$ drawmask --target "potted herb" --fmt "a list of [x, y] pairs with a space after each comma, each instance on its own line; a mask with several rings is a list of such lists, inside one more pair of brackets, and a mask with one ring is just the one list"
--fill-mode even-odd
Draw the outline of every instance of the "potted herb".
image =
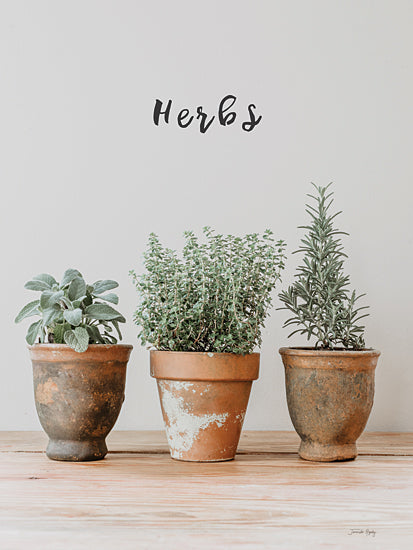
[[261, 344], [261, 332], [271, 301], [271, 293], [280, 278], [284, 263], [284, 245], [282, 241], [275, 242], [271, 231], [267, 230], [263, 235], [252, 234], [241, 237], [217, 235], [208, 227], [203, 230], [205, 240], [201, 243], [191, 230], [184, 234], [186, 241], [181, 257], [175, 251], [163, 247], [155, 234], [150, 234], [148, 249], [144, 256], [145, 273], [139, 276], [131, 271], [140, 299], [135, 315], [135, 322], [140, 328], [139, 337], [143, 345], [149, 344], [152, 349], [150, 356], [151, 375], [156, 378], [171, 456], [176, 459], [201, 462], [231, 460], [235, 455], [249, 398], [252, 383], [258, 376], [260, 355], [252, 351]]
[[125, 318], [108, 303], [118, 304], [118, 298], [116, 294], [106, 292], [117, 287], [118, 283], [111, 280], [100, 280], [91, 285], [86, 284], [80, 272], [69, 268], [64, 274], [60, 284], [49, 274], [40, 274], [24, 285], [26, 289], [42, 292], [40, 298], [27, 304], [15, 318], [16, 323], [34, 315], [41, 318], [30, 325], [26, 338], [29, 347], [33, 368], [35, 399], [36, 407], [41, 424], [49, 438], [46, 454], [50, 459], [70, 461], [86, 461], [103, 459], [107, 452], [105, 439], [115, 423], [124, 399], [126, 368], [132, 346], [117, 344], [117, 339], [113, 334], [113, 328], [121, 341], [120, 323], [125, 323]]
[[301, 247], [296, 251], [304, 254], [303, 263], [298, 269], [294, 283], [279, 295], [285, 309], [292, 311], [292, 317], [287, 320], [284, 326], [299, 326], [289, 336], [296, 333], [307, 336], [307, 340], [314, 338], [315, 347], [301, 348], [281, 348], [280, 353], [285, 367], [286, 387], [288, 406], [293, 424], [301, 439], [299, 454], [304, 459], [316, 461], [329, 461], [353, 459], [357, 456], [356, 441], [361, 434], [367, 422], [373, 402], [375, 369], [380, 352], [373, 349], [365, 349], [364, 327], [358, 323], [367, 315], [364, 311], [367, 306], [358, 307], [359, 296], [349, 290], [349, 277], [343, 273], [343, 266], [346, 256], [339, 236], [346, 233], [334, 229], [333, 223], [339, 212], [330, 214], [333, 193], [328, 191], [331, 184], [325, 187], [315, 186], [316, 196], [310, 195], [314, 203], [307, 205], [306, 211], [311, 218], [310, 224], [299, 228], [307, 230], [307, 234], [301, 241]]

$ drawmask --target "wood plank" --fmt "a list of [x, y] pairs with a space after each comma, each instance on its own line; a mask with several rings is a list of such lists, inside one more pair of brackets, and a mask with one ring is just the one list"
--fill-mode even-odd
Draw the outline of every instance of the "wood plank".
[[[246, 431], [242, 433], [239, 447], [238, 454], [281, 453], [296, 453], [299, 445], [299, 438], [294, 431]], [[164, 431], [115, 431], [108, 436], [108, 447], [111, 453], [125, 452], [132, 453], [168, 453], [168, 448]], [[359, 455], [374, 455], [413, 456], [413, 433], [365, 432], [358, 441]], [[47, 443], [47, 436], [42, 432], [30, 432], [2, 431], [0, 435], [0, 452], [43, 452]]]
[[[293, 549], [364, 548], [410, 550], [413, 545], [413, 458], [406, 456], [362, 456], [352, 462], [316, 464], [300, 460], [295, 454], [239, 455], [234, 462], [207, 464], [186, 463], [172, 460], [165, 454], [113, 453], [101, 462], [76, 464], [49, 461], [42, 453], [0, 452], [0, 525], [1, 549], [20, 550], [27, 545], [36, 550], [82, 549], [86, 548], [113, 549], [118, 545], [125, 549], [230, 549], [284, 548]], [[363, 530], [350, 535], [352, 529]]]

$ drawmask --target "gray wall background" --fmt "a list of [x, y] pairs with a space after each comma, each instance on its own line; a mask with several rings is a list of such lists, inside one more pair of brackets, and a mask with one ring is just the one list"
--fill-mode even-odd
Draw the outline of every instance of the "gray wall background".
[[[343, 210], [338, 226], [352, 234], [344, 240], [349, 257], [346, 267], [358, 292], [368, 292], [367, 344], [383, 351], [377, 371], [375, 405], [367, 428], [371, 430], [411, 430], [413, 426], [412, 303], [412, 255], [413, 45], [413, 3], [408, 0], [382, 1], [177, 1], [0, 1], [0, 165], [1, 199], [2, 381], [0, 388], [0, 429], [39, 429], [32, 396], [31, 366], [24, 339], [26, 327], [12, 325], [18, 309], [35, 296], [22, 288], [25, 281], [41, 271], [60, 276], [67, 267], [78, 267], [89, 281], [112, 277], [120, 282], [120, 306], [128, 320], [124, 341], [135, 344], [129, 367], [126, 402], [116, 427], [123, 429], [159, 429], [162, 425], [155, 382], [149, 377], [147, 352], [136, 343], [137, 330], [131, 320], [137, 298], [127, 271], [139, 268], [148, 233], [155, 230], [169, 246], [181, 246], [183, 230], [211, 225], [220, 232], [242, 233], [270, 229], [288, 242], [289, 253], [296, 248], [301, 233], [295, 227], [305, 222], [304, 203], [311, 181], [321, 184], [335, 181], [336, 207]], [[281, 327], [285, 313], [273, 310], [264, 335], [260, 380], [255, 383], [245, 426], [249, 429], [291, 429], [284, 393], [283, 371], [277, 348], [294, 344]], [[203, 105], [208, 114], [215, 114], [221, 98], [230, 92], [237, 96], [238, 121], [244, 120], [248, 103], [255, 103], [264, 121], [251, 133], [244, 133], [238, 124], [225, 128], [215, 124], [202, 136], [195, 124], [183, 131], [173, 123], [156, 128], [151, 121], [154, 99], [173, 100], [173, 111]], [[283, 285], [290, 283], [298, 257], [291, 256]]]

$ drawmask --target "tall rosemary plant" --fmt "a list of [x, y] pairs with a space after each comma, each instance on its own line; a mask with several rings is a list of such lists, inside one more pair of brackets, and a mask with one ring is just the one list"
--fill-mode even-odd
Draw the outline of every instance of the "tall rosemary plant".
[[317, 195], [308, 195], [314, 202], [306, 205], [306, 211], [311, 219], [311, 224], [299, 227], [308, 231], [296, 252], [304, 254], [303, 263], [298, 267], [295, 281], [287, 290], [280, 293], [279, 298], [285, 306], [279, 309], [288, 309], [294, 315], [285, 322], [284, 326], [299, 326], [289, 336], [298, 333], [307, 335], [307, 339], [315, 337], [315, 348], [333, 349], [337, 346], [357, 350], [365, 347], [364, 336], [364, 327], [357, 322], [369, 314], [359, 314], [369, 306], [357, 307], [356, 303], [362, 295], [357, 296], [355, 291], [349, 292], [349, 276], [344, 275], [343, 267], [346, 256], [339, 235], [349, 235], [334, 228], [333, 221], [342, 212], [330, 213], [333, 192], [329, 191], [331, 183], [325, 187], [314, 186]]

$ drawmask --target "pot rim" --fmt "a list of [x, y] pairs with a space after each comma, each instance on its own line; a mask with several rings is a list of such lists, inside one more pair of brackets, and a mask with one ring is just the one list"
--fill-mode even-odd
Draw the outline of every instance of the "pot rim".
[[133, 346], [126, 344], [90, 344], [85, 352], [77, 352], [72, 348], [66, 344], [35, 344], [32, 346], [27, 346], [32, 362], [57, 363], [64, 363], [74, 365], [85, 363], [94, 363], [97, 365], [101, 363], [116, 362], [128, 362]]
[[180, 351], [164, 350], [150, 349], [149, 352], [151, 353], [155, 352], [161, 354], [159, 353], [166, 354], [181, 354], [199, 356], [204, 355], [208, 355], [208, 357], [216, 356], [247, 357], [255, 355], [260, 355], [260, 352], [253, 352], [245, 354], [239, 354], [228, 352], [208, 352]]
[[[31, 350], [32, 349], [39, 349], [44, 350], [48, 349], [53, 350], [59, 350], [69, 349], [75, 351], [75, 350], [66, 344], [46, 343], [36, 343], [32, 345], [27, 345], [27, 349]], [[116, 347], [120, 348], [129, 349], [133, 349], [133, 345], [129, 344], [120, 344], [89, 344], [88, 349], [108, 349]], [[79, 353], [79, 356], [88, 351]]]
[[371, 356], [376, 357], [380, 356], [381, 352], [379, 350], [372, 348], [368, 348], [360, 350], [345, 350], [347, 349], [333, 350], [315, 349], [312, 347], [282, 347], [278, 350], [281, 355], [310, 356], [312, 357], [317, 356], [328, 357], [326, 356], [339, 357], [353, 357], [351, 358]]
[[259, 372], [260, 353], [253, 353], [244, 355], [228, 353], [198, 352], [170, 352], [164, 351], [150, 350], [150, 372], [152, 377], [158, 379], [184, 381], [251, 381], [258, 378]]

